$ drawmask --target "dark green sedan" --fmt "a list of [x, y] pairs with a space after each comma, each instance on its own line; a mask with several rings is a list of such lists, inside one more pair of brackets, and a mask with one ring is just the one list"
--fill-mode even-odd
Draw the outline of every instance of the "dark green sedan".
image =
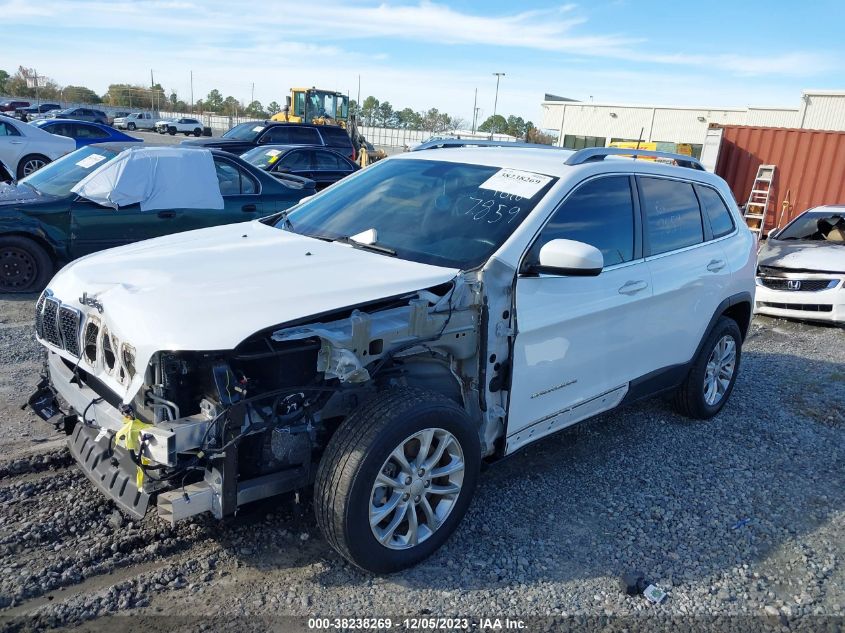
[[[275, 177], [226, 152], [210, 149], [223, 203], [221, 208], [178, 208], [142, 209], [144, 203], [110, 205], [97, 202], [74, 193], [72, 189], [90, 174], [117, 158], [130, 144], [98, 144], [80, 149], [52, 163], [14, 184], [0, 184], [0, 292], [32, 292], [41, 290], [59, 267], [72, 260], [93, 252], [163, 235], [212, 226], [252, 220], [285, 210], [315, 192], [315, 182], [294, 176]], [[148, 179], [161, 178], [171, 188], [174, 176], [151, 169]], [[155, 182], [129, 182], [140, 191], [154, 189]]]

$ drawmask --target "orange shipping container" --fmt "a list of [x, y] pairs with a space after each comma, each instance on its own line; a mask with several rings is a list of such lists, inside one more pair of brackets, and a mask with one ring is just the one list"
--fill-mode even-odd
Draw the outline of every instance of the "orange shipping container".
[[[776, 166], [773, 190], [765, 225], [766, 231], [785, 225], [788, 221], [809, 208], [825, 204], [845, 204], [845, 132], [746, 126], [717, 126], [723, 133], [714, 171], [728, 182], [738, 203], [742, 206], [747, 201], [759, 164], [771, 164]], [[782, 207], [788, 192], [789, 196], [786, 210]]]

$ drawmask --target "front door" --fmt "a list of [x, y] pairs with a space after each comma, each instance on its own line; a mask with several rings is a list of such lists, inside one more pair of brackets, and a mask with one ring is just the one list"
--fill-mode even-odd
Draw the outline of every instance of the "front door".
[[506, 451], [510, 452], [531, 441], [616, 405], [625, 395], [628, 382], [654, 370], [650, 354], [656, 333], [648, 326], [651, 316], [652, 281], [648, 267], [643, 259], [638, 204], [632, 177], [624, 175], [608, 175], [588, 180], [571, 193], [543, 229], [526, 257], [531, 262], [545, 242], [560, 238], [576, 240], [596, 246], [604, 255], [604, 270], [596, 277], [519, 274], [516, 285], [516, 325]]
[[166, 211], [141, 211], [139, 203], [116, 209], [102, 206], [84, 198], [78, 198], [70, 205], [71, 229], [70, 254], [73, 259], [98, 251], [173, 232], [176, 216]]

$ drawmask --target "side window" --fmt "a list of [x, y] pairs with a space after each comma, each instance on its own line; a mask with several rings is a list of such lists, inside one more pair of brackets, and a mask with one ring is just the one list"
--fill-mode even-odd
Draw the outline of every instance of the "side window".
[[290, 142], [294, 144], [308, 144], [312, 145], [317, 144], [317, 145], [321, 144], [321, 140], [317, 131], [313, 128], [301, 127], [295, 127], [290, 129]]
[[709, 220], [714, 239], [725, 236], [734, 230], [734, 222], [730, 213], [722, 198], [716, 190], [703, 186], [696, 186], [696, 188], [702, 208]]
[[245, 173], [237, 166], [223, 159], [215, 158], [214, 162], [219, 185], [221, 191], [221, 195], [226, 196], [245, 194], [253, 194], [257, 193], [258, 187], [257, 183], [250, 175]]
[[76, 137], [79, 138], [107, 138], [108, 134], [102, 130], [94, 126], [84, 125], [78, 125]]
[[569, 239], [589, 243], [602, 251], [605, 267], [633, 260], [634, 256], [634, 207], [629, 177], [625, 176], [599, 177], [586, 183], [574, 191], [554, 214], [541, 233], [538, 242], [532, 249], [537, 255], [541, 246], [554, 239]]
[[276, 144], [287, 144], [291, 143], [290, 128], [285, 126], [274, 126], [265, 131], [258, 142], [265, 144], [269, 143]]
[[77, 129], [74, 123], [58, 123], [45, 128], [53, 134], [64, 136], [71, 138], [77, 138]]
[[321, 170], [344, 171], [350, 171], [350, 167], [341, 158], [330, 152], [317, 150], [314, 152], [315, 156], [315, 169]]
[[279, 166], [287, 168], [291, 171], [303, 171], [312, 169], [310, 156], [311, 152], [309, 151], [291, 151], [286, 154], [279, 163]]
[[649, 254], [655, 255], [694, 245], [703, 242], [702, 218], [697, 198], [691, 183], [651, 177], [640, 177], [638, 182], [643, 201], [644, 222]]
[[0, 121], [0, 137], [5, 136], [20, 136], [19, 131], [12, 125], [6, 122]]

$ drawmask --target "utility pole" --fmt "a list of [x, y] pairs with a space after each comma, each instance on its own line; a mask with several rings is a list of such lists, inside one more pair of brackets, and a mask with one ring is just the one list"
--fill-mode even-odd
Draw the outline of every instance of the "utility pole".
[[[359, 73], [358, 78], [358, 86], [356, 106], [356, 110], [360, 110], [361, 106], [361, 77]], [[357, 116], [357, 111], [356, 114]]]
[[254, 101], [254, 82], [252, 82], [251, 95], [251, 97], [249, 105], [251, 105]]
[[475, 89], [473, 112], [472, 132], [474, 135], [476, 128], [477, 103], [477, 86]]
[[190, 74], [190, 88], [191, 110], [192, 115], [193, 113], [194, 104], [193, 83], [193, 74], [191, 69]]
[[495, 117], [497, 112], [497, 103], [499, 86], [500, 78], [506, 74], [502, 72], [496, 72], [492, 74], [497, 77], [496, 84], [496, 89], [494, 103], [493, 117]]
[[150, 70], [151, 82], [151, 99], [150, 101], [151, 105], [151, 109], [155, 110], [155, 90], [154, 85], [155, 85], [153, 73], [153, 69]]

